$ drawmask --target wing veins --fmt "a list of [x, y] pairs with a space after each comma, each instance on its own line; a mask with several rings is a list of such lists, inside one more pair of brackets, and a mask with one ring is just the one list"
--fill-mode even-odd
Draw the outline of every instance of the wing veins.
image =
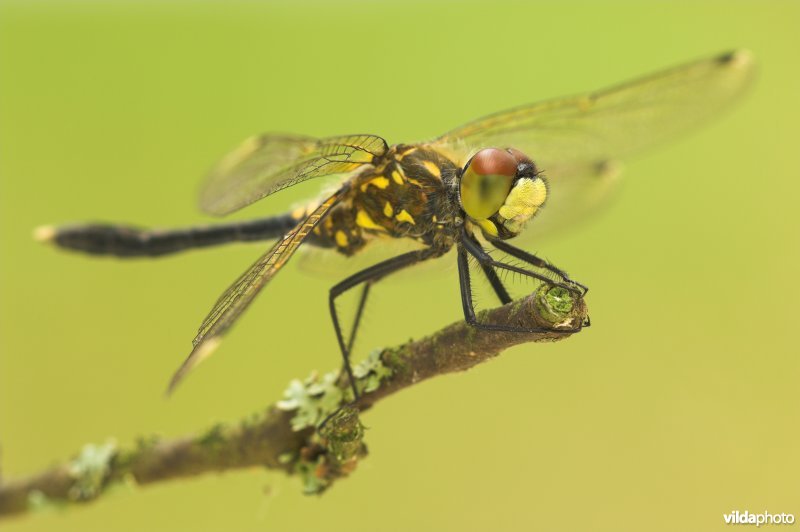
[[372, 163], [374, 159], [386, 153], [388, 147], [384, 138], [367, 134], [333, 137], [321, 139], [283, 135], [266, 135], [251, 137], [222, 160], [210, 173], [201, 191], [199, 207], [206, 212], [216, 215], [228, 214], [246, 206], [266, 196], [311, 178], [348, 173], [362, 166]]
[[212, 309], [203, 321], [193, 341], [193, 350], [173, 377], [169, 387], [169, 392], [198, 364], [210, 355], [223, 336], [253, 301], [260, 291], [278, 272], [288, 261], [303, 241], [324, 217], [345, 192], [347, 188], [342, 188], [323, 202], [301, 222], [268, 250], [219, 297]]

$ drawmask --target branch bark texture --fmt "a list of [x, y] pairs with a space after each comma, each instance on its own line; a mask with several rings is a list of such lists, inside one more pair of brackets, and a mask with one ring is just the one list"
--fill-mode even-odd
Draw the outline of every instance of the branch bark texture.
[[460, 321], [424, 338], [375, 352], [355, 368], [361, 398], [353, 403], [346, 380], [337, 373], [313, 375], [304, 381], [292, 381], [282, 400], [236, 423], [215, 425], [200, 434], [172, 439], [143, 438], [130, 448], [120, 448], [113, 444], [88, 445], [71, 460], [28, 477], [0, 482], [0, 518], [21, 515], [38, 509], [85, 503], [100, 498], [114, 486], [126, 483], [140, 485], [240, 468], [263, 467], [301, 476], [306, 493], [321, 493], [336, 480], [349, 474], [366, 452], [358, 414], [385, 397], [431, 377], [464, 370], [495, 357], [508, 348], [521, 343], [557, 341], [569, 336], [587, 321], [587, 310], [583, 300], [573, 300], [565, 294], [543, 287], [533, 294], [498, 308], [482, 312], [478, 317], [480, 322], [513, 324], [528, 328], [547, 328], [546, 332], [516, 333], [477, 329]]

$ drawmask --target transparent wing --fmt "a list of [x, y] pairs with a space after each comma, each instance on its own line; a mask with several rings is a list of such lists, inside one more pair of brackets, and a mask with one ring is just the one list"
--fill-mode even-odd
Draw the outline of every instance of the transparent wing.
[[488, 116], [456, 129], [435, 140], [433, 145], [449, 151], [464, 162], [477, 150], [484, 147], [515, 147], [531, 157], [548, 180], [550, 192], [546, 206], [524, 234], [548, 231], [568, 220], [575, 220], [591, 210], [614, 189], [621, 159], [677, 136], [719, 114], [742, 94], [753, 77], [754, 67], [751, 55], [748, 51], [735, 51], [661, 72], [605, 90], [526, 106]]
[[334, 204], [338, 201], [345, 189], [342, 189], [323, 202], [292, 230], [288, 233], [263, 255], [223, 293], [201, 325], [193, 342], [193, 350], [172, 378], [169, 388], [169, 392], [199, 363], [212, 354], [220, 342], [223, 335], [246, 309], [261, 290], [287, 262], [305, 238], [314, 228]]
[[274, 134], [267, 134], [249, 138], [227, 156], [211, 171], [201, 188], [199, 203], [201, 210], [212, 215], [225, 215], [242, 208], [268, 195], [311, 178], [351, 172], [387, 152], [386, 140], [374, 135], [354, 135], [317, 139], [309, 137]]

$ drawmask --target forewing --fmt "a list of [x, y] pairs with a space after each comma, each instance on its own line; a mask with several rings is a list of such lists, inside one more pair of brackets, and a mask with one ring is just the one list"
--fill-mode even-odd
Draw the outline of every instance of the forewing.
[[193, 342], [193, 350], [172, 378], [169, 388], [169, 392], [199, 363], [210, 355], [217, 347], [222, 337], [255, 298], [259, 292], [287, 262], [305, 238], [314, 228], [345, 191], [341, 190], [322, 203], [310, 214], [263, 255], [223, 293], [201, 325]]
[[567, 220], [575, 220], [591, 210], [613, 190], [621, 159], [675, 137], [719, 114], [742, 94], [753, 77], [754, 67], [750, 52], [736, 51], [664, 71], [605, 90], [526, 106], [488, 116], [449, 132], [433, 142], [465, 161], [477, 150], [485, 147], [516, 148], [531, 157], [547, 179], [550, 189], [547, 204], [526, 232], [549, 230]]
[[204, 212], [215, 215], [229, 214], [279, 190], [312, 178], [352, 172], [361, 166], [372, 162], [374, 157], [379, 157], [387, 152], [387, 144], [383, 138], [372, 135], [354, 135], [317, 139], [309, 137], [273, 134], [250, 137], [220, 162], [210, 173], [201, 188], [199, 204]]

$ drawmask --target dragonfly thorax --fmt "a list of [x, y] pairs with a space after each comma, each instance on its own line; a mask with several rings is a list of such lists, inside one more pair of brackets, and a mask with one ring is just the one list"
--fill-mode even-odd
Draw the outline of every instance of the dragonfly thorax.
[[462, 208], [469, 219], [481, 228], [487, 237], [506, 239], [517, 235], [545, 202], [547, 195], [547, 186], [532, 160], [521, 152], [513, 148], [505, 150], [494, 148], [486, 148], [477, 152], [467, 163], [461, 173], [459, 187], [459, 199]]

